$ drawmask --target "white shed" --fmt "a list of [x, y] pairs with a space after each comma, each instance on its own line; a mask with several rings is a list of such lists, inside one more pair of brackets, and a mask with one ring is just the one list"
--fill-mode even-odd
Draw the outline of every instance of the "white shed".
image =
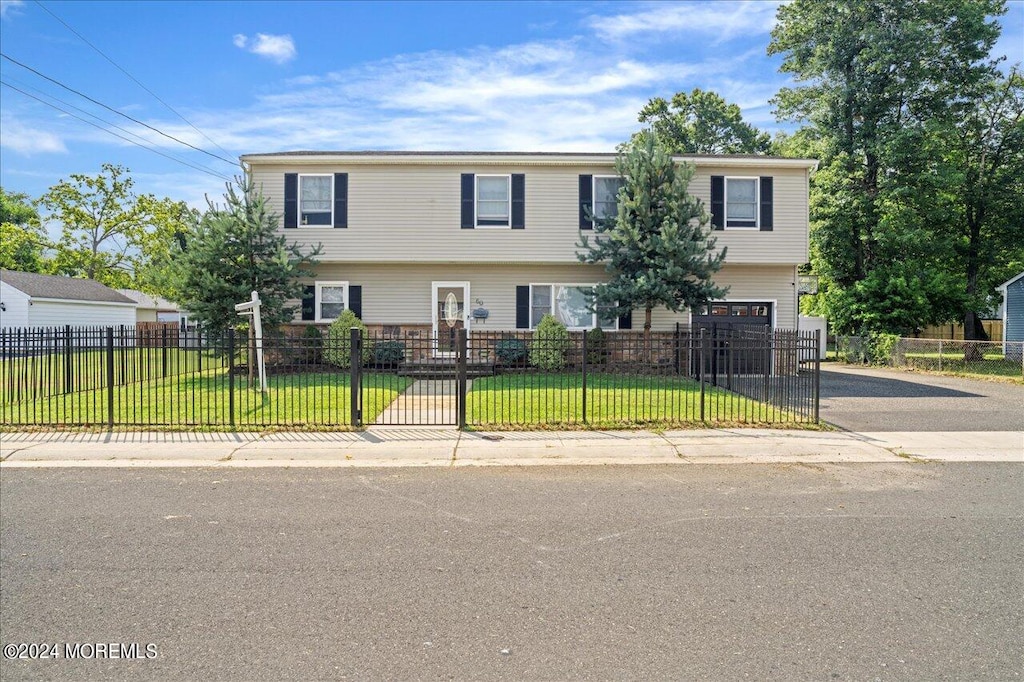
[[136, 322], [136, 302], [94, 280], [4, 270], [0, 270], [0, 328], [76, 326], [134, 326]]

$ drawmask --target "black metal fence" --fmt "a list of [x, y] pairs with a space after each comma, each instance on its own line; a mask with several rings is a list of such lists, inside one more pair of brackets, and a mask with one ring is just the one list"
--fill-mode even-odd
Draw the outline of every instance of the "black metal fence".
[[84, 425], [195, 428], [349, 428], [370, 425], [453, 425], [486, 428], [574, 425], [684, 424], [747, 425], [817, 423], [819, 367], [816, 334], [754, 328], [678, 327], [672, 332], [572, 332], [541, 339], [531, 332], [468, 333], [456, 327], [434, 337], [385, 335], [346, 330], [338, 334], [275, 335], [260, 339], [266, 366], [266, 391], [260, 386], [255, 340], [230, 334], [220, 339], [166, 329], [144, 338], [135, 328], [66, 328], [5, 331], [0, 334], [0, 423], [5, 426], [79, 426]]

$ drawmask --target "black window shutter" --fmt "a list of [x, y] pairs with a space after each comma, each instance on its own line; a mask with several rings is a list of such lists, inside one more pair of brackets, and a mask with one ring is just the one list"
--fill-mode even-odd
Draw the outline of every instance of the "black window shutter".
[[632, 329], [632, 311], [630, 311], [620, 316], [618, 322], [618, 329], [623, 330], [627, 330]]
[[284, 176], [284, 228], [298, 228], [298, 173], [286, 173]]
[[471, 173], [465, 173], [461, 175], [461, 229], [473, 229], [475, 226], [475, 176]]
[[347, 214], [348, 202], [348, 173], [334, 173], [334, 228], [348, 228]]
[[711, 176], [711, 217], [712, 229], [720, 230], [724, 228], [724, 197], [725, 193], [724, 180], [724, 176]]
[[511, 229], [525, 229], [525, 174], [511, 174]]
[[773, 177], [760, 177], [760, 231], [773, 231]]
[[362, 287], [359, 285], [349, 285], [348, 289], [349, 301], [349, 308], [358, 318], [362, 319]]
[[530, 289], [529, 285], [516, 286], [516, 329], [530, 329]]
[[301, 303], [301, 320], [315, 320], [315, 285], [304, 285]]
[[589, 230], [593, 229], [593, 221], [589, 218], [592, 211], [593, 197], [593, 175], [579, 175], [579, 229], [584, 230]]

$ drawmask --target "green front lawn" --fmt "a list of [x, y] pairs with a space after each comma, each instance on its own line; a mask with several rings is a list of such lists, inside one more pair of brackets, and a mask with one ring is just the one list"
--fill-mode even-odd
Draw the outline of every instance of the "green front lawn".
[[[701, 421], [699, 383], [688, 378], [597, 374], [588, 377], [587, 390], [586, 423], [593, 426], [611, 426], [631, 424], [662, 424], [666, 425], [795, 423], [802, 420], [769, 404], [750, 399], [706, 385], [704, 401], [705, 420]], [[473, 380], [467, 399], [467, 421], [469, 425], [485, 427], [584, 424], [582, 379], [578, 373], [554, 375], [507, 374]]]
[[[294, 427], [342, 427], [350, 424], [350, 391], [349, 376], [346, 372], [278, 375], [269, 377], [267, 394], [245, 387], [245, 377], [235, 377], [233, 414], [235, 428], [253, 428], [276, 425]], [[231, 426], [230, 381], [225, 369], [117, 386], [114, 391], [114, 421], [115, 425], [192, 426]], [[60, 425], [104, 425], [108, 423], [108, 394], [106, 388], [61, 395], [35, 400], [0, 404], [0, 423], [6, 425], [29, 424]], [[393, 375], [368, 373], [363, 375], [363, 421], [369, 424], [411, 383], [410, 379]]]
[[[58, 352], [5, 358], [0, 355], [0, 392], [13, 400], [96, 389], [107, 385], [107, 351], [99, 348], [69, 352]], [[114, 384], [125, 384], [164, 378], [222, 367], [225, 361], [215, 351], [177, 348], [137, 347], [116, 347], [113, 354]]]

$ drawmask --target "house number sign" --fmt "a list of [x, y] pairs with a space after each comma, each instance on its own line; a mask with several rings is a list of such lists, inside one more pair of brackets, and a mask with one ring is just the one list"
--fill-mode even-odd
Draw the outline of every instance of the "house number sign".
[[443, 308], [443, 314], [446, 324], [450, 327], [454, 327], [461, 318], [458, 299], [454, 293], [450, 292], [446, 296]]

